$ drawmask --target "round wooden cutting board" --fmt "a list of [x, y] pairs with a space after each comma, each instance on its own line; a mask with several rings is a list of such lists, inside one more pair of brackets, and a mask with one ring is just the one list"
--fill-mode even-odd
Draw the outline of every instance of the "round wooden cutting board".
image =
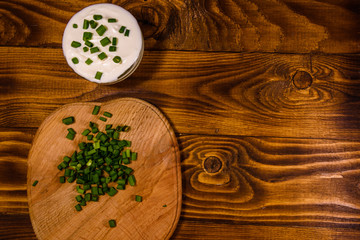
[[[32, 225], [36, 234], [39, 239], [84, 239], [88, 240], [115, 239], [169, 239], [174, 231], [180, 215], [181, 205], [181, 177], [179, 149], [175, 135], [169, 123], [159, 110], [150, 104], [138, 99], [130, 98], [123, 98], [104, 103], [77, 103], [66, 105], [49, 116], [42, 124], [38, 130], [29, 154], [27, 184], [29, 208]], [[63, 156], [70, 156], [78, 147], [79, 143], [87, 140], [81, 134], [84, 129], [89, 128], [89, 121], [99, 123], [99, 130], [104, 131], [106, 124], [131, 126], [131, 130], [120, 134], [120, 138], [132, 141], [131, 150], [137, 152], [138, 156], [136, 161], [132, 161], [128, 166], [134, 169], [136, 180], [136, 186], [126, 186], [126, 190], [120, 190], [115, 196], [111, 197], [106, 194], [99, 197], [99, 202], [90, 202], [78, 213], [74, 207], [77, 203], [74, 196], [78, 195], [75, 182], [60, 184], [59, 177], [64, 175], [64, 171], [58, 171], [57, 166], [62, 162]], [[67, 130], [71, 126], [77, 133], [73, 141], [66, 138]], [[69, 116], [75, 116], [75, 123], [70, 125], [63, 124], [62, 119]], [[105, 123], [98, 119], [106, 111], [114, 115]], [[95, 105], [100, 105], [101, 109], [99, 115], [92, 115], [92, 111]], [[116, 228], [110, 228], [108, 223], [110, 219], [115, 219], [117, 224]], [[144, 197], [142, 202], [135, 202], [135, 194]], [[32, 187], [32, 183], [38, 179], [38, 184]]]

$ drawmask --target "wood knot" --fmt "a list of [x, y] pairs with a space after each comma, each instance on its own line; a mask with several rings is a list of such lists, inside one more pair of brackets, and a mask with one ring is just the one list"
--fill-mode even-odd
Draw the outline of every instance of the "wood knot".
[[212, 156], [206, 158], [203, 164], [204, 170], [208, 173], [216, 173], [220, 172], [220, 171], [222, 167], [222, 163], [221, 161], [218, 157]]
[[308, 72], [304, 71], [297, 71], [293, 76], [292, 80], [296, 88], [301, 89], [305, 89], [311, 86], [311, 85], [313, 81], [312, 77]]

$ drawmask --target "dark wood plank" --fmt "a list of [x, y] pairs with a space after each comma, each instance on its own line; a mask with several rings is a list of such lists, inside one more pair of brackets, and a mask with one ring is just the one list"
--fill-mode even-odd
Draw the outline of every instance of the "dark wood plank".
[[[144, 34], [146, 49], [169, 50], [233, 51], [300, 53], [318, 52], [329, 53], [359, 53], [360, 49], [359, 41], [360, 37], [358, 29], [360, 22], [360, 5], [358, 0], [337, 1], [331, 0], [315, 1], [293, 0], [270, 1], [254, 0], [194, 1], [188, 0], [166, 1], [154, 0], [150, 1], [136, 0], [127, 1], [117, 0], [112, 2], [126, 8], [138, 19]], [[63, 1], [49, 0], [45, 1], [35, 0], [15, 0], [0, 2], [0, 26], [7, 29], [6, 34], [1, 34], [0, 45], [52, 46], [61, 47], [62, 34], [66, 24], [73, 14], [90, 4], [88, 1]], [[95, 3], [109, 1], [102, 0]]]
[[[183, 186], [183, 194], [182, 219], [188, 221], [202, 222], [207, 221], [215, 225], [222, 224], [233, 226], [235, 232], [238, 225], [249, 225], [287, 227], [291, 228], [297, 226], [327, 228], [356, 228], [360, 222], [359, 186], [360, 172], [360, 143], [352, 141], [313, 139], [269, 138], [188, 135], [178, 137], [181, 151]], [[24, 129], [24, 131], [2, 131], [0, 135], [0, 144], [8, 147], [0, 148], [0, 154], [7, 156], [0, 159], [0, 168], [0, 214], [27, 214], [26, 181], [26, 153], [29, 149], [29, 141], [32, 137], [34, 129]], [[199, 236], [206, 233], [200, 231]], [[24, 149], [19, 152], [15, 149]]]
[[[360, 55], [317, 55], [313, 56], [288, 54], [183, 52], [175, 51], [147, 51], [139, 68], [129, 79], [114, 85], [103, 86], [88, 82], [78, 76], [67, 66], [60, 49], [26, 48], [8, 48], [2, 47], [0, 53], [7, 56], [0, 69], [0, 127], [38, 127], [45, 118], [57, 108], [67, 103], [86, 101], [106, 101], [121, 97], [137, 97], [146, 100], [160, 108], [168, 118], [178, 133], [187, 134], [207, 134], [291, 137], [309, 138], [360, 139]], [[18, 56], [23, 56], [22, 61], [18, 61]]]

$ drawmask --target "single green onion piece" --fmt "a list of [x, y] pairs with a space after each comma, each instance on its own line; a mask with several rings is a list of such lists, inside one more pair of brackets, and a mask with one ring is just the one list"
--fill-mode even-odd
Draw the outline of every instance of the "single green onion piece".
[[75, 208], [77, 211], [81, 211], [82, 209], [82, 208], [80, 204], [77, 204], [75, 207]]
[[85, 45], [91, 48], [95, 45], [94, 44], [88, 40], [85, 40]]
[[136, 180], [134, 175], [130, 175], [128, 179], [128, 181], [131, 186], [135, 186], [136, 184]]
[[112, 45], [115, 45], [113, 46], [117, 45], [117, 40], [119, 40], [115, 37], [113, 37], [112, 41]]
[[69, 163], [71, 160], [71, 158], [67, 156], [66, 155], [63, 159], [63, 161], [66, 161], [64, 162]]
[[97, 115], [99, 112], [101, 107], [97, 105], [95, 105], [92, 112], [92, 115]]
[[124, 33], [124, 32], [126, 28], [125, 26], [122, 26], [119, 31], [120, 33]]
[[64, 176], [60, 176], [59, 181], [60, 179], [60, 183], [65, 183], [65, 179], [66, 180]]
[[87, 137], [87, 141], [88, 139], [89, 141], [93, 139], [93, 135], [88, 135]]
[[116, 55], [113, 59], [114, 62], [117, 63], [121, 63], [122, 61], [121, 57], [117, 56]]
[[89, 21], [85, 19], [84, 18], [83, 25], [83, 29], [88, 29], [89, 27]]
[[136, 195], [135, 197], [135, 201], [140, 202], [142, 202], [142, 196]]
[[98, 57], [100, 60], [104, 60], [106, 57], [107, 59], [107, 55], [103, 52], [101, 52], [98, 56]]
[[96, 71], [95, 79], [96, 79], [100, 80], [102, 76], [103, 73], [98, 71], [97, 73]]
[[98, 34], [98, 35], [102, 36], [107, 30], [107, 29], [104, 25], [100, 25], [96, 30], [96, 31]]
[[108, 120], [106, 118], [102, 117], [98, 118], [102, 121], [106, 122]]
[[84, 198], [79, 204], [82, 206], [86, 206], [86, 202]]
[[83, 136], [87, 136], [91, 131], [89, 129], [85, 129], [82, 133]]
[[109, 220], [109, 226], [112, 228], [116, 227], [116, 221], [114, 220]]
[[125, 185], [119, 184], [118, 184], [116, 188], [119, 190], [125, 190]]
[[81, 46], [81, 43], [76, 41], [72, 41], [71, 46], [75, 48], [77, 48]]
[[68, 133], [66, 137], [67, 139], [72, 140], [73, 140], [75, 136], [76, 135], [69, 132]]
[[94, 15], [93, 18], [95, 20], [101, 20], [102, 19], [102, 15]]
[[112, 114], [108, 112], [104, 112], [104, 114], [103, 115], [110, 118], [113, 116]]
[[89, 40], [91, 40], [93, 35], [93, 33], [91, 32], [84, 32], [83, 35], [83, 39], [84, 41]]
[[90, 65], [93, 61], [89, 58], [84, 62], [88, 65]]
[[88, 52], [89, 50], [89, 48], [87, 47], [83, 47], [83, 52]]
[[111, 129], [113, 125], [111, 124], [107, 124], [105, 127], [106, 131], [107, 130]]
[[129, 29], [126, 29], [124, 36], [129, 37], [130, 31]]
[[119, 135], [120, 135], [118, 131], [115, 131], [113, 134], [113, 138], [115, 139], [119, 139]]
[[91, 49], [90, 47], [90, 52], [93, 53], [99, 52], [101, 50], [97, 47], [92, 47]]
[[131, 155], [131, 160], [137, 160], [137, 153], [136, 152], [132, 152]]
[[111, 40], [107, 37], [106, 37], [102, 39], [101, 38], [100, 42], [103, 47], [104, 47], [111, 43]]
[[77, 24], [73, 24], [73, 28], [78, 28], [78, 25]]
[[70, 117], [69, 117], [62, 119], [62, 121], [65, 125], [69, 125], [75, 122], [75, 120], [73, 116], [72, 116]]
[[108, 192], [109, 197], [110, 196], [114, 196], [118, 191], [113, 187], [111, 187]]
[[90, 193], [86, 193], [84, 199], [86, 200], [84, 201], [88, 201], [87, 202], [91, 200], [91, 194]]
[[93, 201], [97, 202], [99, 198], [99, 196], [97, 195], [92, 195], [91, 197], [91, 201]]
[[76, 131], [72, 128], [68, 128], [68, 130], [67, 128], [68, 132], [75, 135], [76, 133]]
[[94, 29], [97, 27], [98, 23], [96, 21], [92, 20], [91, 19], [90, 24], [91, 28]]
[[78, 58], [75, 57], [71, 59], [74, 64], [78, 64], [79, 62]]
[[117, 19], [113, 18], [109, 18], [108, 21], [110, 23], [118, 22], [117, 21]]
[[82, 202], [80, 201], [84, 198], [80, 195], [77, 195], [75, 198], [77, 202]]
[[165, 205], [164, 203], [163, 207], [167, 207], [166, 203]]
[[109, 48], [109, 52], [114, 52], [118, 49], [114, 46], [110, 46]]
[[32, 186], [36, 186], [38, 184], [38, 180], [35, 180], [32, 185]]
[[[93, 127], [92, 129], [92, 133], [98, 133], [99, 131], [97, 127]], [[94, 141], [96, 141], [95, 138]]]

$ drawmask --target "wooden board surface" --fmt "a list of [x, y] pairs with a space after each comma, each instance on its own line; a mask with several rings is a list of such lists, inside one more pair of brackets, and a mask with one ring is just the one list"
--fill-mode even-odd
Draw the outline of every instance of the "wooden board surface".
[[[98, 116], [90, 114], [96, 103], [76, 103], [64, 106], [49, 116], [40, 127], [35, 138], [29, 154], [27, 184], [30, 215], [34, 229], [39, 239], [113, 239], [117, 238], [126, 239], [169, 239], [175, 229], [180, 215], [181, 203], [181, 180], [179, 150], [175, 136], [167, 120], [155, 107], [141, 100], [130, 98], [124, 98], [108, 102], [102, 103], [100, 113], [107, 111], [112, 113], [113, 117], [108, 119], [106, 123], [100, 121]], [[99, 202], [89, 202], [80, 213], [75, 210], [76, 184], [60, 183], [58, 178], [64, 174], [57, 169], [64, 156], [72, 154], [77, 148], [78, 143], [84, 141], [84, 136], [78, 133], [73, 141], [65, 139], [67, 128], [72, 127], [76, 132], [80, 133], [87, 128], [90, 121], [99, 123], [99, 129], [105, 129], [105, 124], [126, 125], [131, 127], [131, 131], [121, 134], [121, 138], [132, 141], [131, 150], [138, 153], [138, 159], [129, 165], [134, 171], [137, 183], [134, 187], [127, 187], [125, 191], [119, 191], [114, 197], [100, 196]], [[71, 125], [65, 125], [60, 121], [67, 116], [75, 116], [75, 123]], [[108, 225], [109, 219], [115, 219], [118, 227], [111, 229]], [[140, 203], [135, 201], [135, 195], [141, 195], [144, 200]], [[40, 181], [34, 188], [31, 184], [36, 180]]]
[[[311, 138], [360, 139], [360, 60], [359, 55], [310, 56], [306, 55], [246, 53], [222, 53], [162, 51], [145, 52], [142, 63], [131, 77], [120, 83], [108, 86], [100, 86], [86, 81], [78, 76], [67, 66], [60, 49], [19, 48], [13, 47], [10, 52], [5, 48], [0, 48], [0, 53], [7, 56], [8, 63], [0, 72], [0, 93], [0, 127], [37, 127], [54, 110], [64, 104], [80, 101], [105, 101], [125, 96], [131, 96], [145, 99], [159, 108], [164, 112], [173, 125], [176, 132], [184, 134], [203, 134]], [[313, 81], [301, 88], [301, 80], [294, 81], [300, 71], [309, 75]], [[19, 55], [24, 57], [24, 61], [16, 61]]]
[[[302, 53], [320, 52], [325, 53], [359, 53], [360, 49], [359, 41], [360, 36], [357, 30], [360, 23], [360, 5], [358, 1], [344, 1], [324, 0], [320, 1], [296, 0], [265, 1], [261, 0], [224, 0], [220, 1], [210, 0], [205, 1], [177, 0], [171, 2], [159, 0], [133, 0], [129, 1], [119, 0], [109, 1], [101, 0], [92, 3], [112, 2], [129, 10], [139, 20], [144, 37], [146, 49], [175, 50], [228, 51]], [[1, 14], [0, 25], [7, 29], [7, 34], [0, 38], [0, 45], [51, 46], [60, 47], [63, 32], [68, 21], [74, 13], [91, 4], [87, 1], [67, 1], [13, 0], [0, 3]]]

